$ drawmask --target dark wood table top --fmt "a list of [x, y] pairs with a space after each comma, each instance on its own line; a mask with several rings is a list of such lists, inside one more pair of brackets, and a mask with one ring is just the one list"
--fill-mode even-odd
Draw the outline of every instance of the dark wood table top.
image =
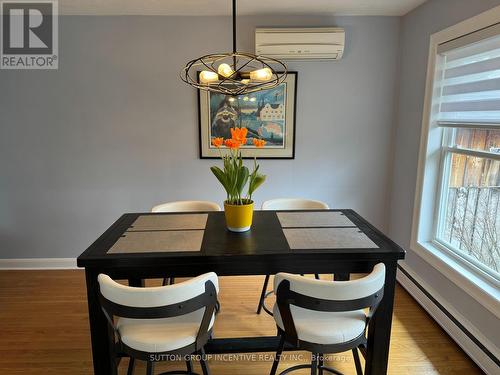
[[[307, 268], [306, 264], [314, 258], [315, 272], [319, 272], [317, 265], [322, 258], [331, 265], [332, 261], [353, 262], [362, 260], [374, 262], [379, 261], [396, 261], [404, 258], [405, 251], [350, 208], [342, 210], [300, 211], [285, 211], [311, 216], [311, 212], [322, 216], [326, 212], [336, 212], [335, 216], [344, 215], [348, 220], [340, 225], [324, 225], [313, 227], [306, 223], [307, 229], [315, 229], [320, 234], [334, 228], [348, 228], [348, 232], [362, 233], [373, 246], [353, 247], [349, 246], [312, 248], [291, 248], [285, 233], [289, 228], [283, 228], [276, 211], [255, 211], [253, 225], [250, 231], [243, 233], [233, 233], [226, 229], [224, 212], [208, 212], [204, 232], [200, 233], [199, 219], [191, 230], [196, 231], [202, 236], [200, 249], [187, 251], [171, 249], [167, 251], [149, 251], [145, 247], [140, 252], [108, 253], [118, 240], [130, 235], [130, 231], [141, 231], [142, 238], [158, 237], [157, 228], [134, 228], [137, 218], [153, 215], [193, 215], [193, 213], [128, 213], [123, 215], [84, 252], [77, 258], [78, 267], [116, 268], [123, 267], [163, 267], [183, 269], [181, 273], [186, 274], [188, 263], [200, 272], [209, 267], [224, 274], [237, 274], [272, 273], [276, 270], [298, 271], [301, 263]], [[296, 224], [291, 232], [301, 232], [302, 227]], [[251, 267], [252, 262], [260, 265]]]

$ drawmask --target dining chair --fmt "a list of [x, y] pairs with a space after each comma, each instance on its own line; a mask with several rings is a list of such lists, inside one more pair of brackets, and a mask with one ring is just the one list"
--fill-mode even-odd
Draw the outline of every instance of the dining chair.
[[192, 371], [191, 355], [196, 354], [200, 359], [200, 364], [204, 375], [210, 374], [205, 358], [204, 346], [210, 337], [215, 318], [215, 308], [219, 288], [217, 275], [211, 272], [178, 284], [158, 287], [148, 287], [138, 288], [121, 285], [103, 273], [98, 276], [100, 301], [103, 312], [113, 332], [111, 350], [114, 366], [117, 366], [119, 353], [125, 353], [130, 357], [128, 375], [133, 375], [136, 360], [147, 361], [147, 375], [153, 375], [154, 363], [173, 358], [181, 358], [186, 361], [187, 371], [170, 371], [161, 374], [189, 374], [196, 375]]
[[308, 210], [325, 209], [329, 209], [329, 206], [325, 203], [321, 201], [315, 200], [296, 198], [279, 198], [265, 201], [262, 205], [262, 210]]
[[[264, 201], [260, 209], [265, 210], [284, 210], [282, 211], [291, 210], [314, 210], [329, 209], [329, 207], [326, 203], [316, 200], [296, 198], [280, 198]], [[262, 309], [271, 316], [272, 312], [265, 306], [265, 299], [274, 292], [267, 292], [267, 288], [269, 283], [270, 275], [266, 275], [261, 293], [257, 310], [257, 314], [260, 314]], [[319, 280], [319, 275], [315, 273], [315, 278]]]
[[[291, 344], [296, 350], [304, 350], [312, 353], [312, 359], [311, 364], [296, 365], [283, 371], [279, 375], [284, 375], [296, 370], [310, 368], [312, 375], [323, 375], [324, 371], [334, 374], [342, 374], [333, 368], [324, 366], [324, 354], [332, 354], [352, 350], [357, 375], [363, 375], [358, 348], [365, 357], [367, 342], [366, 333], [370, 320], [383, 297], [385, 278], [385, 267], [384, 263], [378, 263], [373, 269], [371, 273], [360, 279], [349, 281], [333, 281], [317, 280], [287, 273], [278, 273], [274, 280], [274, 290], [276, 294], [276, 301], [273, 311], [280, 338], [280, 343], [269, 375], [276, 375], [280, 359], [285, 343]], [[369, 307], [368, 314], [363, 310]]]
[[154, 206], [151, 210], [151, 212], [185, 212], [208, 211], [222, 211], [219, 205], [213, 202], [207, 201], [173, 201]]
[[[216, 203], [209, 201], [194, 201], [189, 200], [185, 201], [174, 201], [161, 204], [154, 206], [150, 211], [154, 213], [169, 212], [178, 212], [217, 211], [221, 211], [221, 207]], [[162, 285], [173, 284], [176, 280], [172, 277], [164, 277]]]

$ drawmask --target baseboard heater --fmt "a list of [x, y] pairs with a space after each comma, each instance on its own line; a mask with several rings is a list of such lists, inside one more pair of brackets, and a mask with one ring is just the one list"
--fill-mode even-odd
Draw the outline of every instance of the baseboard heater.
[[425, 288], [409, 271], [399, 264], [397, 279], [400, 285], [412, 295], [412, 296], [450, 336], [470, 357], [485, 373], [493, 375], [497, 373], [500, 363], [499, 358], [493, 353], [466, 327], [440, 302], [429, 292], [429, 288]]

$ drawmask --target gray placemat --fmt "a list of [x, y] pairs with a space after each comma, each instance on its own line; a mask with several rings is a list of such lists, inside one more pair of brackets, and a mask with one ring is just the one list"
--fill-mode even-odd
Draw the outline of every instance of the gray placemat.
[[376, 244], [357, 228], [291, 228], [289, 229], [283, 229], [286, 238], [291, 249], [324, 249], [357, 248], [379, 248]]
[[142, 215], [138, 217], [128, 230], [131, 231], [139, 231], [170, 230], [195, 229], [205, 229], [208, 216], [208, 214], [179, 214], [157, 215]]
[[178, 230], [173, 231], [134, 232], [126, 232], [111, 248], [107, 253], [134, 253], [157, 252], [193, 252], [200, 251], [203, 238], [204, 230], [190, 230], [186, 231]]
[[340, 212], [335, 211], [317, 212], [319, 211], [310, 212], [304, 211], [302, 212], [278, 212], [277, 215], [283, 228], [292, 227], [322, 227], [355, 226], [347, 217]]

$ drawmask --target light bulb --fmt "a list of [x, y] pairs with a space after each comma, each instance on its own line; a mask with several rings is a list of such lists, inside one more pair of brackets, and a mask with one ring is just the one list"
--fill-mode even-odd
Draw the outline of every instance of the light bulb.
[[247, 85], [248, 85], [248, 84], [250, 81], [250, 79], [242, 79], [241, 82], [242, 84]]
[[267, 81], [271, 79], [273, 74], [271, 70], [272, 69], [265, 67], [267, 68], [264, 68], [253, 71], [250, 72], [250, 79], [258, 81]]
[[222, 63], [224, 64], [220, 64], [218, 68], [218, 74], [226, 78], [231, 77], [234, 73], [234, 72], [230, 65], [226, 63]]
[[200, 81], [203, 83], [209, 83], [213, 82], [218, 81], [218, 74], [214, 72], [210, 71], [202, 71], [200, 74]]

